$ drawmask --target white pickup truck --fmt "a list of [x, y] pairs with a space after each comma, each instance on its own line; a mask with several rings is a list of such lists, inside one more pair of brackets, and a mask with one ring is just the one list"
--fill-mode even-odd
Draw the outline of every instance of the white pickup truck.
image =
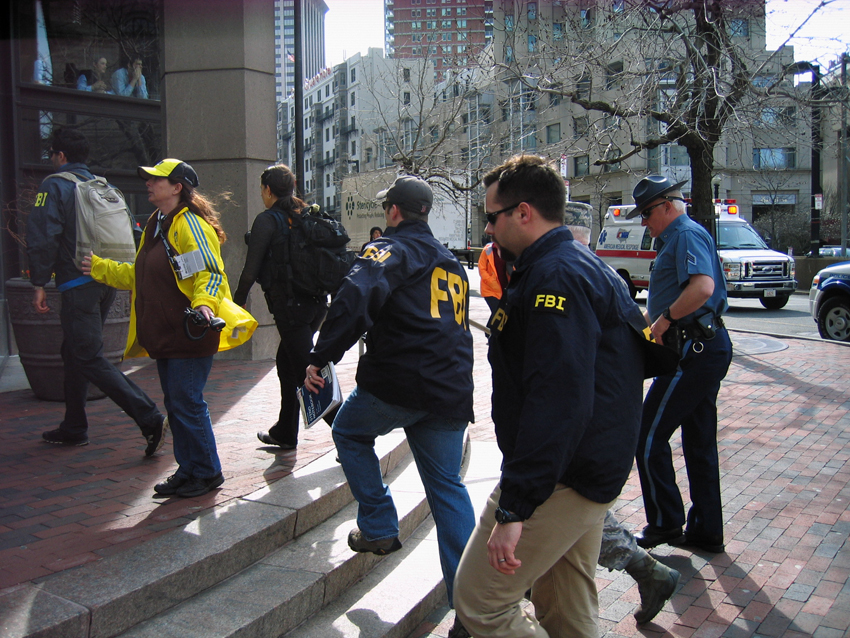
[[[766, 309], [775, 310], [783, 308], [796, 288], [794, 259], [784, 254], [771, 250], [753, 227], [738, 214], [738, 207], [733, 199], [715, 203], [717, 219], [718, 254], [724, 270], [728, 298], [758, 298]], [[648, 230], [640, 225], [640, 218], [626, 219], [626, 215], [634, 206], [609, 206], [602, 231], [597, 241], [596, 254], [619, 273], [628, 284], [633, 297], [640, 291], [648, 288], [650, 271], [656, 252]]]

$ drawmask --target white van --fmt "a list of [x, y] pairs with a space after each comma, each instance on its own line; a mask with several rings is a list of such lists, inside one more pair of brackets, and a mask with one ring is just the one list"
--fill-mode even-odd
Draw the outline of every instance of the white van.
[[[717, 200], [715, 204], [718, 238], [718, 255], [723, 266], [728, 298], [758, 298], [765, 308], [775, 310], [784, 307], [796, 287], [794, 259], [784, 254], [771, 250], [751, 225], [739, 215], [739, 209], [734, 200]], [[656, 254], [648, 229], [641, 226], [639, 217], [630, 220], [625, 217], [635, 206], [609, 206], [597, 244], [596, 254], [619, 273], [627, 283], [634, 299], [638, 291], [648, 289], [650, 270]]]

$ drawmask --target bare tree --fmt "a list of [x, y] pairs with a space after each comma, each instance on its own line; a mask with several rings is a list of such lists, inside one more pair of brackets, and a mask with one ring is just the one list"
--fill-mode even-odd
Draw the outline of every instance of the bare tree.
[[[764, 3], [745, 0], [619, 0], [612, 2], [557, 3], [544, 15], [544, 3], [519, 2], [507, 9], [492, 54], [499, 76], [506, 84], [520, 83], [525, 89], [547, 97], [555, 95], [596, 119], [609, 122], [609, 126], [589, 128], [584, 142], [594, 164], [630, 170], [629, 159], [641, 155], [640, 169], [649, 168], [658, 149], [679, 146], [686, 150], [690, 173], [694, 217], [710, 229], [713, 225], [712, 184], [716, 162], [715, 152], [722, 137], [747, 124], [764, 104], [799, 98], [793, 87], [790, 50], [764, 51]], [[815, 11], [829, 3], [824, 0]]]

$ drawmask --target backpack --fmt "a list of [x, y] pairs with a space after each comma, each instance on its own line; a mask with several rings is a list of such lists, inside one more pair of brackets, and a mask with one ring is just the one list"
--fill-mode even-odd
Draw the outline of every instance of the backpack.
[[70, 172], [63, 172], [53, 175], [75, 183], [76, 227], [75, 265], [81, 269], [83, 258], [88, 256], [92, 252], [100, 257], [122, 262], [134, 263], [137, 244], [133, 229], [138, 226], [128, 208], [121, 191], [108, 183], [104, 177], [95, 176], [90, 180]]
[[[336, 292], [347, 274], [358, 253], [345, 249], [350, 239], [343, 225], [322, 211], [315, 204], [303, 210], [300, 215], [287, 213], [275, 208], [270, 209], [277, 221], [277, 231], [270, 247], [267, 259], [276, 266], [275, 279], [285, 282], [287, 295], [291, 301], [294, 296], [311, 297], [322, 297]], [[274, 262], [275, 254], [284, 256], [282, 262]], [[272, 247], [282, 245], [283, 250], [272, 251]]]

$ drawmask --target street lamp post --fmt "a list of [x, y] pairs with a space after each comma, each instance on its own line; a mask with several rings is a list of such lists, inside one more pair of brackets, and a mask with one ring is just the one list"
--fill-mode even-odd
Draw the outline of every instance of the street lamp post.
[[820, 66], [808, 62], [796, 62], [788, 67], [789, 72], [796, 74], [812, 72], [812, 83], [810, 95], [812, 100], [811, 115], [811, 138], [812, 142], [811, 151], [811, 255], [815, 257], [819, 256], [820, 242], [820, 210], [822, 206], [821, 165], [822, 138], [821, 129], [821, 111], [819, 102], [824, 97], [821, 83]]

